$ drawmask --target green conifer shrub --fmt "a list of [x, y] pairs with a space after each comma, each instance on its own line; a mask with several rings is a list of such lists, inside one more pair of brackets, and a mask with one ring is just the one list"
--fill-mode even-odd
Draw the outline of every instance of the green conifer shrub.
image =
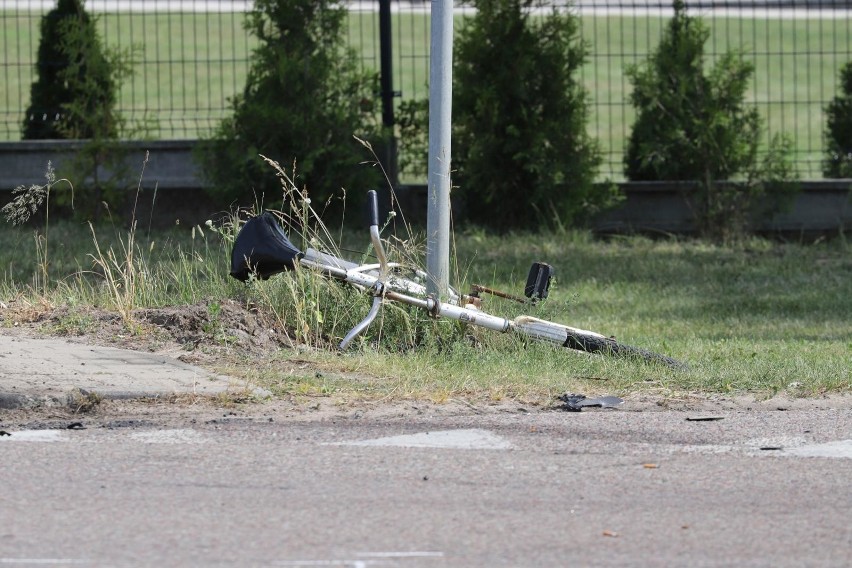
[[258, 40], [243, 92], [231, 101], [233, 114], [221, 122], [212, 137], [199, 146], [198, 159], [210, 184], [209, 195], [225, 205], [275, 204], [281, 196], [280, 184], [274, 172], [259, 155], [264, 155], [288, 168], [295, 163], [296, 185], [306, 188], [318, 209], [343, 188], [351, 195], [359, 196], [383, 181], [379, 169], [362, 163], [371, 157], [353, 135], [376, 145], [383, 133], [372, 104], [378, 89], [377, 74], [360, 71], [355, 53], [344, 44], [345, 9], [339, 0], [257, 0], [246, 21], [246, 27]]
[[589, 96], [576, 76], [587, 58], [588, 46], [579, 39], [579, 19], [572, 13], [554, 11], [546, 15], [531, 17], [532, 0], [476, 0], [477, 13], [459, 33], [455, 44], [453, 94], [453, 182], [462, 198], [467, 218], [479, 224], [500, 230], [548, 225], [564, 226], [610, 200], [611, 192], [595, 188], [593, 182], [602, 158], [598, 144], [586, 131], [589, 114]]
[[852, 178], [852, 62], [848, 62], [840, 71], [840, 85], [841, 94], [837, 95], [829, 104], [826, 109], [827, 124], [825, 133], [826, 147], [826, 157], [823, 163], [823, 173], [826, 178]]
[[130, 196], [128, 189], [136, 184], [127, 165], [128, 153], [118, 141], [142, 136], [151, 127], [148, 120], [130, 126], [117, 109], [118, 94], [124, 81], [133, 74], [134, 59], [141, 46], [134, 46], [124, 49], [104, 47], [97, 29], [97, 19], [89, 16], [81, 0], [59, 0], [57, 7], [42, 18], [36, 81], [32, 84], [31, 101], [23, 127], [24, 139], [67, 139], [80, 141], [72, 157], [58, 165], [59, 172], [74, 183], [75, 191], [73, 202], [69, 193], [57, 194], [54, 204], [61, 207], [73, 204], [73, 212], [78, 218], [96, 219], [107, 209], [118, 213]]
[[[109, 63], [99, 40], [94, 21], [85, 10], [83, 0], [58, 0], [57, 6], [42, 17], [36, 67], [36, 79], [31, 88], [30, 104], [26, 111], [23, 127], [23, 138], [27, 140], [71, 138], [89, 139], [95, 136], [95, 128], [103, 135], [116, 135], [117, 129], [113, 119], [117, 88]], [[74, 105], [75, 111], [69, 110], [69, 105]]]
[[705, 73], [704, 47], [710, 35], [709, 29], [700, 18], [688, 16], [683, 0], [674, 0], [674, 13], [657, 48], [642, 66], [628, 66], [627, 74], [633, 86], [631, 100], [638, 113], [629, 138], [625, 156], [625, 174], [630, 181], [693, 181], [700, 189], [696, 217], [701, 233], [712, 238], [726, 239], [746, 231], [755, 215], [770, 213], [789, 201], [789, 192], [797, 175], [789, 157], [793, 146], [787, 137], [775, 135], [764, 157], [758, 155], [764, 125], [755, 107], [745, 105], [745, 96], [754, 67], [735, 51], [724, 52], [710, 71]]

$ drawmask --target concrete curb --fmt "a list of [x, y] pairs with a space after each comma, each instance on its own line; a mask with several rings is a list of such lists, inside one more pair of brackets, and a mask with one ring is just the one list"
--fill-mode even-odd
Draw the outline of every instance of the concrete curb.
[[[0, 410], [35, 409], [48, 407], [76, 409], [79, 405], [79, 396], [80, 392], [85, 396], [92, 396], [96, 400], [157, 400], [183, 396], [196, 396], [204, 398], [212, 398], [217, 395], [193, 395], [189, 393], [169, 392], [130, 391], [124, 392], [107, 392], [103, 393], [74, 389], [63, 396], [41, 395], [29, 395], [0, 392]], [[246, 395], [262, 399], [274, 396], [268, 390], [260, 388], [254, 388], [250, 391], [246, 391]], [[239, 391], [230, 391], [235, 393]]]
[[242, 394], [262, 398], [272, 396], [267, 390], [236, 383], [229, 377], [215, 374], [166, 355], [76, 343], [60, 339], [39, 339], [0, 336], [0, 409], [38, 408], [47, 406], [76, 408], [82, 405], [95, 405], [102, 400], [160, 399], [177, 396], [215, 397], [224, 394]]

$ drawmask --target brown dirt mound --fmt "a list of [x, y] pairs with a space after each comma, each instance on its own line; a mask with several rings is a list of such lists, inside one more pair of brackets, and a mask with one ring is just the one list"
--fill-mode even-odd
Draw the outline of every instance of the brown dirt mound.
[[179, 351], [190, 352], [199, 350], [209, 355], [229, 350], [231, 357], [235, 354], [268, 352], [293, 345], [287, 334], [271, 316], [232, 300], [200, 302], [188, 305], [133, 310], [131, 323], [126, 322], [116, 313], [89, 307], [81, 308], [9, 305], [0, 311], [6, 335], [49, 336], [67, 336], [94, 344], [149, 351]]

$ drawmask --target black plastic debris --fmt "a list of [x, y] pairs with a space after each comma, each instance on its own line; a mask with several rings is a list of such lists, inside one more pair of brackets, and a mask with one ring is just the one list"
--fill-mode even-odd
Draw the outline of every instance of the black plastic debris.
[[593, 398], [589, 398], [581, 394], [566, 393], [556, 398], [564, 403], [562, 409], [571, 412], [578, 412], [587, 407], [613, 408], [617, 408], [624, 402], [621, 398], [613, 396], [608, 396]]

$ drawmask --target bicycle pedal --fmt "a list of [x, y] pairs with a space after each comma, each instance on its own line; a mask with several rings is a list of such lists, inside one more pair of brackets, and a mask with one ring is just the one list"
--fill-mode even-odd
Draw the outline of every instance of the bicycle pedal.
[[533, 300], [543, 300], [547, 298], [550, 284], [554, 273], [554, 269], [551, 265], [541, 262], [534, 262], [531, 267], [528, 276], [524, 292], [525, 296]]

